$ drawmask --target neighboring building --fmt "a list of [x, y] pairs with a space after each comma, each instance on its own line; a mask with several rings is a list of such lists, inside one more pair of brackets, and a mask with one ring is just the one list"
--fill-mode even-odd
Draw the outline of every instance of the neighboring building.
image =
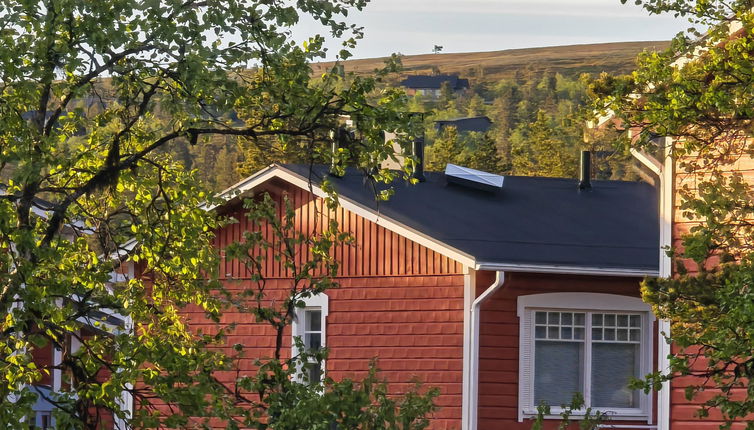
[[[551, 425], [558, 421], [557, 406], [570, 401], [573, 391], [583, 391], [589, 406], [611, 412], [615, 424], [647, 427], [656, 423], [656, 396], [627, 389], [628, 381], [657, 369], [654, 362], [659, 346], [654, 316], [638, 296], [641, 278], [657, 275], [659, 258], [656, 190], [643, 182], [597, 181], [581, 191], [575, 179], [500, 177], [458, 168], [456, 174], [426, 173], [426, 181], [411, 186], [394, 182], [395, 194], [388, 202], [376, 202], [373, 189], [356, 170], [330, 179], [339, 195], [340, 208], [332, 216], [356, 239], [353, 246], [341, 246], [334, 252], [340, 263], [339, 287], [309, 300], [298, 321], [316, 320], [317, 324], [297, 324], [286, 336], [312, 332], [331, 353], [324, 367], [331, 377], [364, 376], [371, 358], [379, 356], [379, 366], [395, 393], [417, 378], [442, 390], [437, 402], [441, 409], [432, 418], [431, 429], [529, 429], [538, 404], [544, 400], [554, 406]], [[322, 166], [274, 165], [242, 181], [225, 193], [233, 198], [216, 210], [241, 221], [217, 231], [216, 246], [221, 250], [251, 228], [240, 203], [242, 197], [267, 191], [279, 205], [285, 195], [293, 202], [297, 227], [310, 234], [323, 224], [320, 182], [329, 172]], [[244, 344], [255, 357], [269, 354], [274, 343], [272, 331], [240, 314], [227, 314], [222, 320], [238, 324], [230, 342]], [[280, 263], [269, 257], [264, 271], [271, 296], [283, 295], [288, 275]], [[252, 281], [238, 261], [222, 260], [220, 270], [228, 287], [245, 288]]]
[[468, 79], [464, 79], [460, 78], [456, 75], [409, 75], [400, 84], [407, 89], [406, 91], [409, 96], [419, 95], [424, 96], [432, 100], [437, 100], [441, 95], [442, 86], [445, 84], [455, 93], [459, 93], [470, 88]]
[[492, 125], [492, 121], [486, 116], [477, 116], [473, 117], [467, 117], [444, 120], [435, 120], [435, 127], [438, 132], [442, 132], [447, 127], [455, 127], [458, 132], [478, 132], [482, 133], [487, 132]]

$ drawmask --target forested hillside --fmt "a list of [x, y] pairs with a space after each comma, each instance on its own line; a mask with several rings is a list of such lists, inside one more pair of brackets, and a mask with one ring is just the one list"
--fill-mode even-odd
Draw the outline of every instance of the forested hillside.
[[[421, 55], [402, 57], [403, 72], [387, 78], [387, 85], [398, 85], [402, 78], [411, 74], [456, 74], [470, 81], [470, 90], [457, 94], [445, 90], [439, 99], [429, 99], [416, 96], [412, 101], [411, 110], [425, 113], [428, 170], [440, 170], [449, 162], [503, 174], [572, 177], [576, 175], [579, 151], [584, 148], [598, 151], [594, 161], [598, 178], [635, 179], [629, 167], [628, 155], [614, 149], [617, 136], [606, 133], [590, 137], [588, 145], [584, 143], [586, 87], [581, 77], [583, 73], [628, 73], [633, 69], [636, 57], [641, 51], [666, 48], [667, 42], [632, 42], [595, 45], [585, 45], [478, 53]], [[197, 169], [211, 188], [219, 190], [273, 162], [294, 162], [309, 159], [306, 142], [258, 142], [254, 145], [230, 139], [217, 139], [210, 145], [185, 145], [173, 150], [173, 154], [185, 162], [187, 167]], [[452, 127], [439, 134], [435, 129], [434, 120], [485, 115], [492, 120], [494, 126], [486, 133], [457, 133]], [[344, 70], [366, 73], [381, 64], [381, 59], [345, 61]], [[332, 67], [331, 62], [312, 65], [314, 75], [324, 67]]]

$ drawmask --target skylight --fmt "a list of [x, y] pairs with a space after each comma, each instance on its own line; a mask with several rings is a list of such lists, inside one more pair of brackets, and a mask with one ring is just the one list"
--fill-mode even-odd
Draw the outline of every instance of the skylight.
[[446, 178], [448, 182], [472, 188], [488, 191], [496, 191], [502, 189], [504, 180], [503, 176], [497, 175], [482, 171], [452, 164], [447, 164], [445, 171]]

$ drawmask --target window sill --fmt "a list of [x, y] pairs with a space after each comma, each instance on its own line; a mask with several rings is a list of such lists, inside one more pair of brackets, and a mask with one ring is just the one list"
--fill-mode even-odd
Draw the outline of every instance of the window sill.
[[[603, 410], [599, 411], [606, 414], [606, 421], [638, 421], [650, 423], [650, 419], [646, 412], [642, 411], [639, 409], [617, 409], [612, 410]], [[562, 412], [562, 408], [558, 407], [551, 407], [551, 413], [544, 416], [545, 419], [550, 420], [558, 420], [562, 419], [560, 413]], [[528, 408], [523, 410], [522, 417], [524, 419], [519, 421], [536, 418], [538, 414], [536, 408]], [[580, 420], [584, 418], [585, 410], [579, 410], [571, 412], [570, 420]], [[595, 413], [596, 409], [592, 409]]]

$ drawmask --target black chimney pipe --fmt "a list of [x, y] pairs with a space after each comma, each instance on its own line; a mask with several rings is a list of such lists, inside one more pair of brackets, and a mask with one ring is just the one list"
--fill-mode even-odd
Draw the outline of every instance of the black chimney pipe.
[[413, 142], [413, 155], [416, 159], [416, 162], [414, 166], [412, 177], [420, 182], [424, 182], [426, 179], [424, 173], [424, 136], [416, 138]]
[[586, 190], [591, 189], [591, 151], [581, 151], [580, 168], [580, 174], [578, 188], [580, 190]]

